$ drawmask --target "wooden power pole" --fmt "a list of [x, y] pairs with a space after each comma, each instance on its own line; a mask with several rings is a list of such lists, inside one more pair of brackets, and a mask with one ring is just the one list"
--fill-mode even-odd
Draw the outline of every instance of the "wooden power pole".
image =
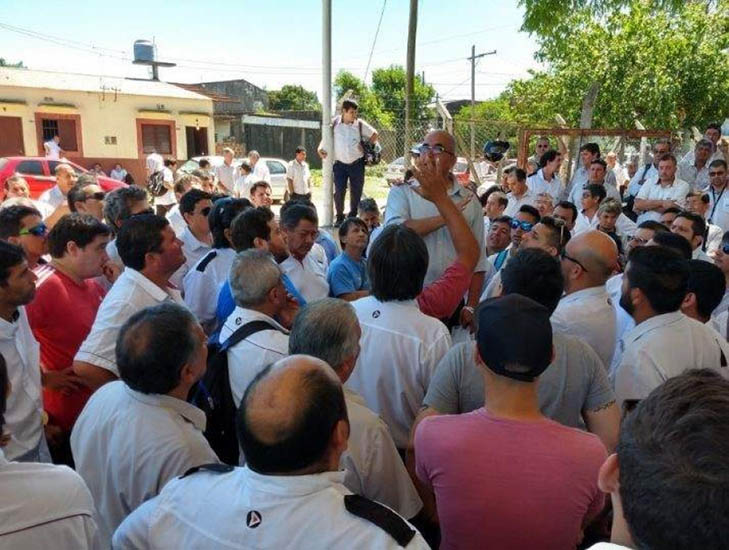
[[405, 160], [409, 161], [409, 153], [411, 146], [411, 100], [414, 89], [415, 59], [416, 43], [417, 22], [418, 0], [410, 0], [410, 7], [407, 46], [406, 75], [405, 116], [405, 135], [403, 143]]

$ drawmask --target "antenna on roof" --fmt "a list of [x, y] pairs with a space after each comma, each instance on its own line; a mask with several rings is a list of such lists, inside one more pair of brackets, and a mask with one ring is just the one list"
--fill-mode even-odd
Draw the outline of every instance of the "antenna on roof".
[[134, 55], [133, 64], [148, 65], [152, 67], [152, 81], [159, 81], [158, 67], [173, 67], [177, 64], [167, 62], [157, 61], [156, 57], [156, 44], [148, 40], [136, 40], [133, 47]]

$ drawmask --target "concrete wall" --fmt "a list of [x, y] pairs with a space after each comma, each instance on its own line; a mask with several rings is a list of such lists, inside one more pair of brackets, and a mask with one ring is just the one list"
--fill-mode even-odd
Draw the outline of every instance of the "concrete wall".
[[[208, 128], [208, 150], [211, 154], [215, 150], [212, 100], [208, 98], [192, 99], [128, 95], [117, 95], [113, 93], [85, 92], [0, 86], [0, 116], [18, 116], [22, 118], [23, 139], [26, 156], [43, 156], [43, 150], [39, 142], [36, 116], [45, 113], [76, 118], [79, 153], [68, 153], [67, 157], [87, 167], [98, 161], [107, 172], [119, 161], [139, 182], [144, 180], [144, 165], [142, 147], [138, 133], [138, 120], [148, 120], [169, 122], [174, 125], [173, 148], [172, 156], [182, 159], [187, 159], [186, 126]], [[116, 144], [106, 143], [106, 136], [116, 136]]]
[[230, 97], [233, 101], [217, 101], [215, 104], [215, 114], [238, 114], [247, 112], [252, 113], [260, 109], [267, 109], [269, 104], [268, 95], [266, 91], [244, 80], [234, 80], [230, 81], [208, 82], [196, 84], [212, 92]]

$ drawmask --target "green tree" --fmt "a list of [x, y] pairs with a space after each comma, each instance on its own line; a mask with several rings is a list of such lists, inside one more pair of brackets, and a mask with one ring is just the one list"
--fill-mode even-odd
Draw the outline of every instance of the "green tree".
[[269, 109], [274, 110], [321, 110], [321, 106], [318, 100], [316, 93], [305, 89], [302, 85], [290, 85], [286, 84], [281, 89], [268, 92], [269, 102]]
[[[372, 81], [371, 90], [380, 100], [384, 110], [392, 115], [394, 120], [405, 120], [405, 111], [406, 71], [402, 66], [394, 65], [389, 67], [376, 69], [372, 73]], [[415, 77], [413, 93], [411, 100], [411, 117], [415, 120], [422, 120], [432, 118], [428, 106], [433, 100], [435, 96], [435, 90], [431, 85], [425, 84], [419, 79]]]
[[620, 1], [622, 8], [610, 13], [598, 14], [593, 2], [577, 2], [586, 6], [556, 20], [549, 31], [539, 35], [538, 58], [548, 65], [547, 71], [533, 73], [531, 78], [512, 82], [505, 93], [517, 121], [553, 124], [555, 114], [559, 113], [572, 125], [578, 125], [584, 96], [595, 83], [599, 86], [592, 125], [596, 127], [633, 127], [636, 117], [647, 127], [679, 128], [694, 125], [701, 127], [711, 121], [724, 118], [729, 112], [729, 56], [725, 53], [729, 43], [729, 0], [719, 0], [709, 6], [706, 2], [688, 2], [678, 10], [672, 5], [657, 10], [656, 3], [645, 0]]
[[12, 63], [8, 62], [5, 58], [0, 57], [0, 67], [22, 68], [26, 68], [22, 61], [16, 62], [17, 63]]

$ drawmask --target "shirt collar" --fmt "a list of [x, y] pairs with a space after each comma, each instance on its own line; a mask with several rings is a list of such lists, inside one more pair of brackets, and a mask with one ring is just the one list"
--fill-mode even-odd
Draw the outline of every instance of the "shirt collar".
[[157, 301], [160, 302], [164, 301], [171, 297], [171, 295], [163, 289], [158, 286], [146, 277], [140, 272], [128, 267], [126, 267], [121, 275], [131, 280], [131, 284], [140, 287]]
[[19, 328], [20, 308], [18, 308], [14, 313], [10, 322], [9, 322], [2, 318], [0, 318], [0, 338], [10, 339], [14, 339], [16, 335]]
[[289, 334], [289, 331], [279, 324], [276, 320], [265, 314], [254, 310], [241, 307], [236, 305], [235, 309], [229, 318], [233, 324], [233, 330], [234, 330], [246, 323], [253, 321], [260, 320], [266, 321], [285, 334]]
[[604, 285], [593, 287], [580, 290], [563, 297], [561, 301], [566, 304], [581, 300], [593, 298], [608, 298], [608, 295]]
[[168, 395], [158, 394], [146, 394], [134, 390], [125, 384], [124, 388], [129, 395], [134, 399], [138, 401], [149, 405], [172, 410], [181, 416], [187, 421], [193, 424], [197, 430], [204, 431], [206, 427], [206, 417], [204, 412], [193, 405], [182, 400]]
[[343, 484], [345, 471], [331, 471], [307, 475], [291, 476], [279, 475], [281, 476], [266, 475], [255, 472], [246, 466], [244, 470], [251, 484], [254, 485], [256, 490], [279, 495], [286, 495], [303, 496], [315, 493], [328, 488], [335, 484]]
[[211, 249], [211, 246], [199, 240], [192, 232], [188, 226], [186, 226], [180, 238], [184, 243], [186, 245], [193, 251], [197, 250], [201, 248], [206, 249]]
[[667, 325], [682, 320], [683, 314], [679, 311], [678, 311], [657, 315], [646, 320], [635, 326], [630, 333], [629, 338], [630, 341], [634, 341], [650, 331]]

